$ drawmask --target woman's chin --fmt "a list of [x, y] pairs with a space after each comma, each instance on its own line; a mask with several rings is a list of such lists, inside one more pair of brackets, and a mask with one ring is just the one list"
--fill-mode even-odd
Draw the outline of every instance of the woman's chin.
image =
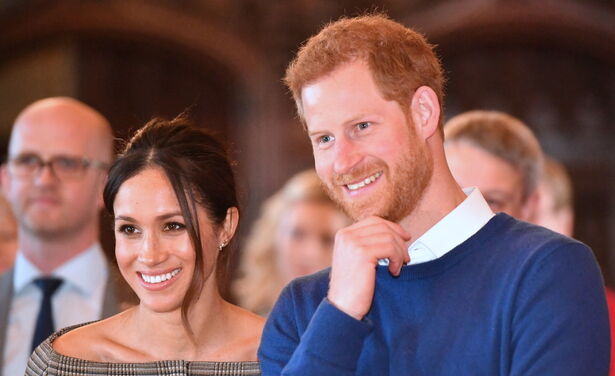
[[155, 299], [151, 299], [151, 297], [143, 297], [140, 301], [139, 306], [141, 309], [146, 311], [159, 314], [177, 312], [181, 312], [182, 300], [171, 300]]

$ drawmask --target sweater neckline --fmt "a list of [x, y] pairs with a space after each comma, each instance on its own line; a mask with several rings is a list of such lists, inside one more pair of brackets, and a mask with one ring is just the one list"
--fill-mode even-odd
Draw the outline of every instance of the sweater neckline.
[[428, 278], [442, 273], [455, 265], [469, 254], [475, 251], [479, 246], [483, 246], [488, 239], [504, 225], [515, 219], [504, 213], [498, 213], [492, 218], [479, 231], [447, 253], [440, 258], [420, 264], [403, 266], [399, 276], [395, 277], [390, 274], [387, 266], [377, 266], [377, 278], [384, 279], [407, 281]]

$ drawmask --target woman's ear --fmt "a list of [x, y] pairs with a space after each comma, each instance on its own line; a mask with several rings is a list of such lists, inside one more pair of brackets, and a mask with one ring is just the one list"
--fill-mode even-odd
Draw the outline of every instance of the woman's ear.
[[440, 114], [440, 107], [438, 98], [435, 92], [429, 86], [420, 86], [414, 93], [411, 101], [410, 108], [411, 116], [417, 131], [423, 140], [425, 140], [432, 136], [438, 129]]
[[234, 235], [237, 228], [238, 223], [239, 219], [239, 212], [237, 207], [231, 207], [227, 209], [226, 216], [222, 226], [221, 230], [218, 235], [218, 242], [221, 247], [226, 246], [230, 241]]

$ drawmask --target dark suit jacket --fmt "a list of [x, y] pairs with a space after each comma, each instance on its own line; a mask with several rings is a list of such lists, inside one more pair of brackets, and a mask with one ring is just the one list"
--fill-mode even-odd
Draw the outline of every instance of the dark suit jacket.
[[[13, 295], [13, 268], [12, 268], [0, 276], [0, 376], [3, 376], [3, 367], [4, 353], [8, 320], [9, 313]], [[106, 318], [120, 312], [121, 308], [120, 304], [125, 300], [121, 294], [126, 289], [122, 287], [123, 280], [113, 268], [109, 266], [109, 275], [103, 303], [103, 313], [101, 318]], [[5, 376], [14, 376], [12, 375], [4, 375]]]

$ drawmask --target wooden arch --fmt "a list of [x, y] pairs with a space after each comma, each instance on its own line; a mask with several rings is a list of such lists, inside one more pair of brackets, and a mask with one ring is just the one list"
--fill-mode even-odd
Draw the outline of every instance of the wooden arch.
[[268, 73], [263, 67], [264, 57], [255, 49], [225, 29], [203, 19], [158, 2], [113, 0], [109, 1], [66, 1], [53, 2], [30, 2], [4, 14], [0, 36], [0, 53], [5, 55], [10, 54], [12, 50], [43, 41], [66, 37], [93, 36], [114, 37], [124, 39], [152, 40], [157, 43], [169, 45], [182, 50], [198, 60], [214, 60], [228, 69], [249, 92], [256, 93], [260, 91], [259, 87]]
[[590, 2], [581, 2], [568, 0], [524, 1], [498, 1], [466, 0], [447, 2], [423, 12], [410, 15], [403, 19], [407, 25], [416, 27], [429, 36], [430, 41], [438, 44], [442, 50], [455, 49], [463, 49], [469, 45], [522, 42], [526, 44], [544, 45], [548, 43], [562, 48], [573, 49], [585, 54], [597, 57], [615, 64], [615, 29], [614, 14]]

